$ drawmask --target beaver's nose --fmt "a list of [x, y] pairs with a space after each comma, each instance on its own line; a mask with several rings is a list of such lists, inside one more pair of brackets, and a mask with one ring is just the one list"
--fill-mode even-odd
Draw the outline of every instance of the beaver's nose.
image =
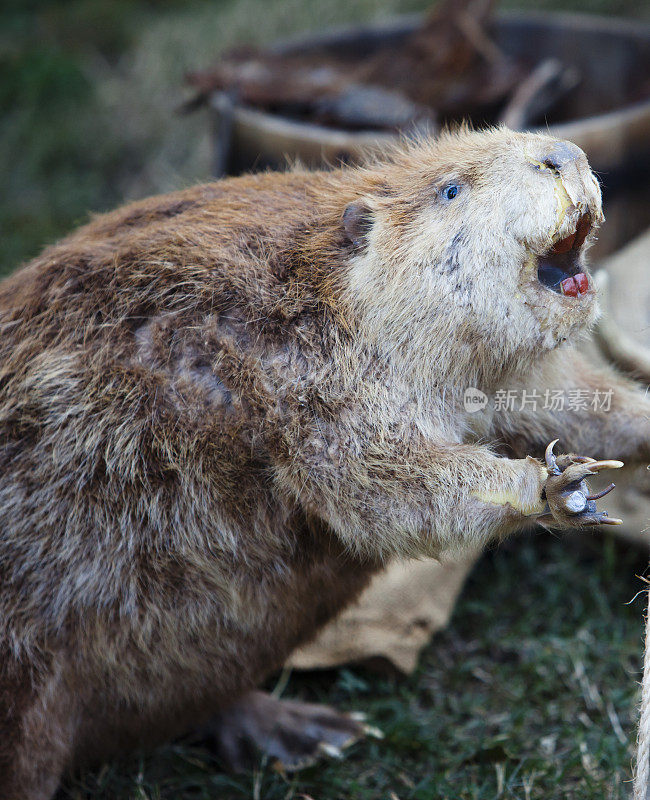
[[557, 141], [552, 148], [541, 160], [544, 165], [550, 169], [558, 171], [562, 171], [569, 164], [577, 162], [583, 155], [582, 150], [572, 143], [563, 141]]

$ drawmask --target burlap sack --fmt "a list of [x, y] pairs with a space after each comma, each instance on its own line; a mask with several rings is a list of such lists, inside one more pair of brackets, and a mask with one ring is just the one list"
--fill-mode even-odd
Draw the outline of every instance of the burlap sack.
[[463, 559], [443, 564], [433, 560], [395, 562], [374, 578], [357, 603], [347, 609], [324, 629], [314, 642], [293, 653], [288, 664], [298, 669], [324, 668], [362, 660], [385, 658], [400, 671], [408, 673], [415, 668], [420, 650], [427, 644], [433, 633], [446, 626], [463, 583], [477, 556], [468, 554]]
[[[635, 372], [643, 383], [650, 382], [650, 229], [606, 261], [603, 266], [606, 279], [603, 288], [603, 318], [596, 331], [591, 347], [592, 358], [618, 362], [619, 367]], [[601, 503], [610, 515], [622, 518], [625, 524], [611, 530], [644, 546], [650, 545], [650, 474], [645, 466], [620, 470], [613, 478], [617, 489]]]
[[[419, 653], [435, 632], [446, 625], [464, 581], [479, 554], [469, 554], [462, 559], [443, 564], [432, 560], [396, 562], [375, 578], [356, 604], [347, 609], [324, 629], [315, 642], [300, 649], [291, 656], [288, 665], [299, 669], [324, 668], [381, 657], [387, 659], [398, 669], [407, 673], [414, 669]], [[593, 360], [602, 362], [606, 355], [622, 362], [630, 349], [643, 344], [650, 351], [650, 230], [604, 264], [608, 280], [604, 292], [605, 318], [588, 349]], [[650, 540], [650, 533], [645, 533], [650, 519], [650, 476], [645, 467], [621, 470], [616, 475], [617, 490], [607, 497], [605, 506], [610, 515], [621, 517], [625, 525], [610, 530], [646, 546]], [[623, 349], [618, 355], [610, 352], [621, 332], [630, 339], [623, 341]], [[618, 327], [612, 327], [608, 321], [614, 320]]]

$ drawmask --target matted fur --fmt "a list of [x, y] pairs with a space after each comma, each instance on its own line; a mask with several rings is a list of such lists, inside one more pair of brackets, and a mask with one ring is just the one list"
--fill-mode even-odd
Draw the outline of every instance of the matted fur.
[[[594, 289], [579, 299], [557, 296], [538, 283], [530, 262], [587, 210], [599, 222], [601, 194], [582, 154], [562, 179], [537, 167], [555, 140], [500, 129], [476, 134], [466, 130], [404, 147], [360, 168], [264, 174], [231, 179], [136, 203], [95, 219], [0, 284], [0, 798], [50, 798], [64, 769], [130, 746], [178, 734], [256, 685], [353, 598], [388, 558], [453, 551], [513, 532], [542, 509], [546, 468], [533, 458], [550, 439], [561, 436], [563, 449], [633, 460], [650, 457], [649, 405], [633, 386], [611, 373], [595, 374], [566, 344], [595, 318]], [[469, 386], [490, 390], [531, 381], [538, 387], [616, 387], [612, 413], [467, 415], [462, 392]], [[353, 201], [366, 211], [359, 239], [346, 235], [343, 212]], [[440, 189], [451, 181], [460, 187], [454, 202], [445, 202]], [[498, 444], [519, 458], [504, 458], [490, 448]]]

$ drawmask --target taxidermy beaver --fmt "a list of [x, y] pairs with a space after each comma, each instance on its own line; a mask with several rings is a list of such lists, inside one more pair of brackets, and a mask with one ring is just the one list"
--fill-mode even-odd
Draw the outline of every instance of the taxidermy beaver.
[[[238, 767], [255, 744], [291, 769], [339, 749], [366, 730], [358, 717], [265, 695], [254, 688], [363, 589], [372, 575], [393, 557], [433, 556], [502, 537], [540, 519], [563, 529], [618, 522], [598, 509], [583, 479], [603, 468], [650, 457], [650, 406], [634, 383], [587, 365], [571, 345], [596, 317], [595, 294], [584, 253], [602, 217], [599, 187], [581, 150], [568, 142], [501, 129], [475, 133], [464, 130], [403, 148], [359, 168], [263, 174], [225, 180], [133, 204], [95, 219], [0, 284], [0, 798], [50, 799], [67, 769], [207, 723], [223, 759]], [[467, 386], [491, 393], [515, 386], [614, 391], [610, 409], [466, 412], [462, 400]], [[556, 437], [572, 456], [536, 458]]]

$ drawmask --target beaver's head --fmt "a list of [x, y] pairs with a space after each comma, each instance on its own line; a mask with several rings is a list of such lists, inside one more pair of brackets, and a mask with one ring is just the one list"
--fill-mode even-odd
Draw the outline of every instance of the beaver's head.
[[595, 290], [584, 259], [595, 229], [603, 220], [600, 189], [583, 152], [573, 144], [547, 136], [498, 129], [484, 132], [461, 131], [396, 153], [388, 163], [366, 168], [364, 194], [349, 204], [343, 215], [343, 225], [354, 248], [345, 290], [369, 335], [380, 345], [412, 359], [444, 357], [457, 360], [466, 376], [472, 361], [485, 364], [487, 375], [502, 374], [571, 339], [594, 320], [596, 313]]

